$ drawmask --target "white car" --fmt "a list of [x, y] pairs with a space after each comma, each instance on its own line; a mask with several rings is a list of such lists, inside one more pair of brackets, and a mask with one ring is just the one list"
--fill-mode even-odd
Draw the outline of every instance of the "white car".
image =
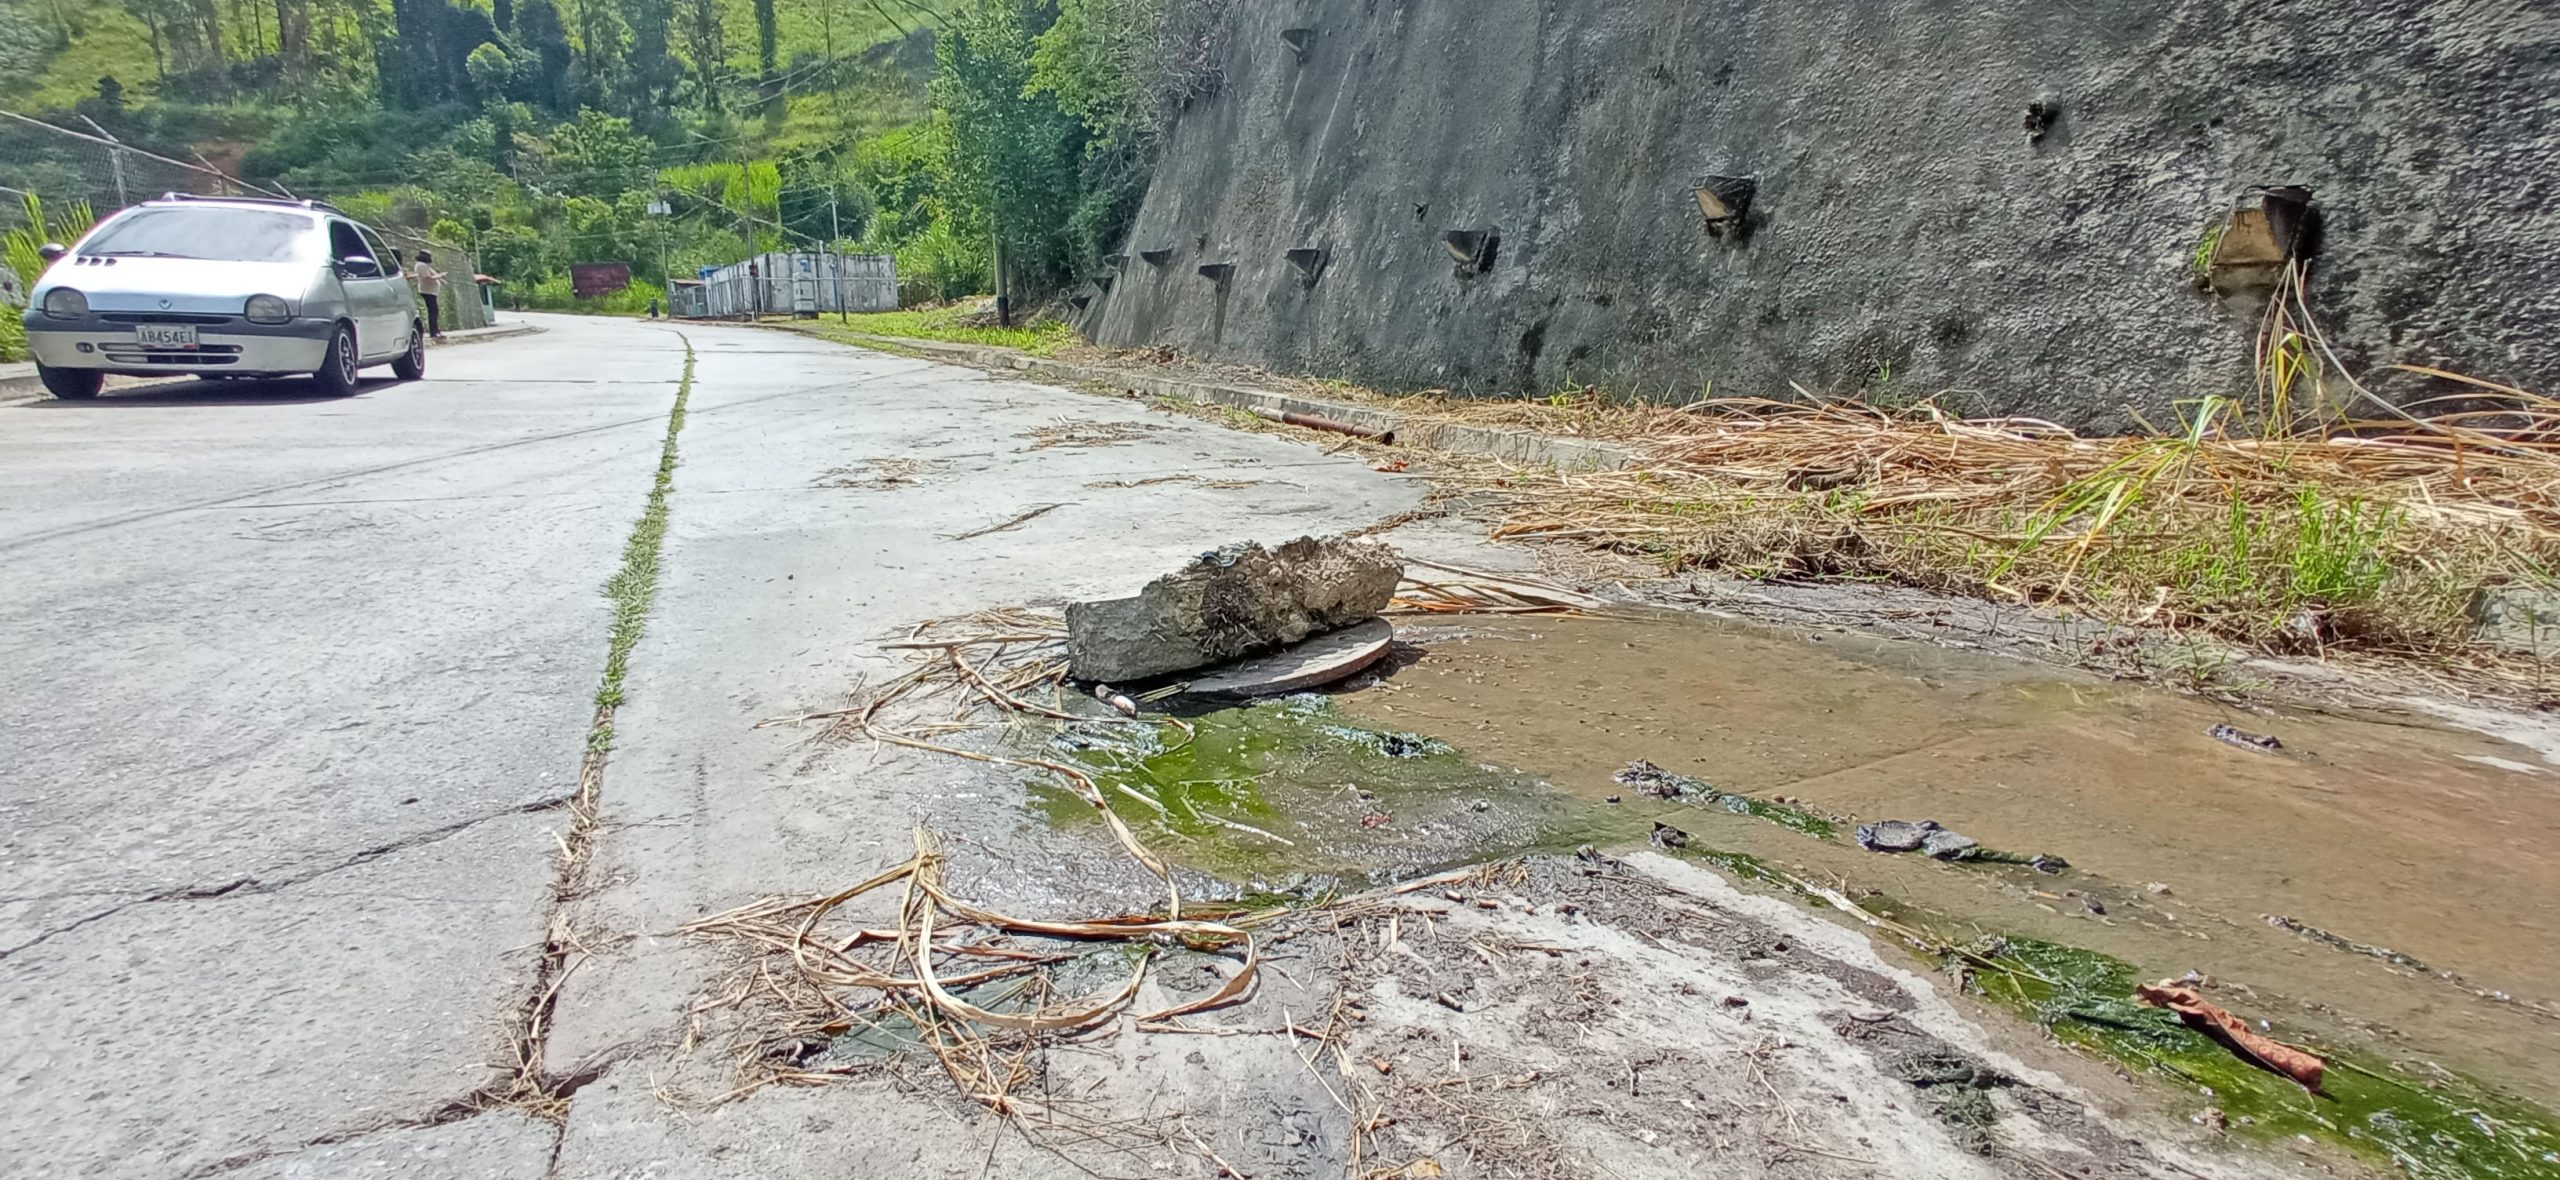
[[375, 232], [323, 203], [171, 194], [121, 211], [99, 224], [46, 270], [30, 292], [23, 320], [44, 386], [58, 398], [97, 397], [106, 375], [238, 377], [306, 376], [332, 396], [352, 393], [362, 368], [386, 363], [405, 381], [424, 376], [426, 334], [401, 259]]

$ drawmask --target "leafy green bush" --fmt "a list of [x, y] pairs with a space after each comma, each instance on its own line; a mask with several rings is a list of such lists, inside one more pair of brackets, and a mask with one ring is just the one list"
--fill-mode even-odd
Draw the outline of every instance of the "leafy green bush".
[[564, 274], [547, 278], [520, 292], [520, 305], [529, 309], [595, 314], [636, 316], [644, 314], [652, 301], [658, 301], [663, 315], [665, 310], [663, 288], [642, 279], [634, 279], [625, 290], [599, 298], [581, 299], [575, 295], [571, 278]]
[[[41, 199], [31, 194], [23, 196], [22, 223], [0, 234], [0, 263], [10, 267], [29, 291], [46, 268], [38, 250], [47, 242], [72, 243], [87, 232], [96, 219], [87, 203], [78, 203], [49, 212]], [[17, 308], [0, 304], [0, 362], [28, 360], [26, 334]]]
[[0, 304], [0, 363], [30, 360], [26, 332], [17, 307]]

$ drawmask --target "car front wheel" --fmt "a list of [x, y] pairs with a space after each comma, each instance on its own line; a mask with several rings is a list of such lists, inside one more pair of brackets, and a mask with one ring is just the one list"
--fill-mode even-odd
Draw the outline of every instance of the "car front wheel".
[[424, 377], [426, 370], [426, 344], [427, 336], [423, 324], [413, 322], [411, 343], [407, 351], [392, 363], [392, 369], [396, 377], [403, 381], [417, 381]]
[[83, 400], [96, 398], [102, 390], [104, 374], [96, 370], [59, 368], [38, 364], [38, 373], [41, 385], [56, 398], [68, 400]]
[[324, 395], [334, 397], [348, 396], [356, 391], [359, 367], [353, 328], [343, 324], [334, 329], [322, 368], [313, 375], [312, 381]]

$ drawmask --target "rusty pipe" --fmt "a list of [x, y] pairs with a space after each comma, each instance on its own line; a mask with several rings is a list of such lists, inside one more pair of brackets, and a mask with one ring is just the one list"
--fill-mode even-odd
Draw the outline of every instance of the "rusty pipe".
[[1258, 416], [1275, 422], [1347, 435], [1391, 446], [1395, 440], [1395, 431], [1374, 432], [1362, 427], [1315, 415], [1279, 410], [1266, 407], [1254, 407], [1253, 412]]

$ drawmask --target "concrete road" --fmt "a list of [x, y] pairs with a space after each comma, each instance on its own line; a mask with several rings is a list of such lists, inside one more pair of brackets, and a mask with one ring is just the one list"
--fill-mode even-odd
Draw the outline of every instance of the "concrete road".
[[[552, 317], [544, 334], [437, 352], [429, 379], [328, 402], [264, 387], [0, 407], [0, 768], [0, 1174], [36, 1176], [734, 1176], [750, 1156], [771, 1175], [908, 1176], [947, 1154], [973, 1172], [991, 1158], [929, 1106], [841, 1091], [776, 1093], [693, 1119], [658, 1100], [643, 1058], [677, 1040], [712, 967], [664, 934], [686, 919], [768, 894], [833, 888], [900, 854], [913, 820], [945, 804], [946, 771], [907, 763], [867, 772], [808, 758], [793, 732], [749, 728], [768, 714], [842, 699], [890, 629], [930, 616], [1128, 589], [1211, 544], [1363, 525], [1416, 504], [1417, 486], [1292, 442], [1226, 431], [1111, 400], [751, 328], [687, 326], [697, 356], [656, 613], [634, 656], [603, 789], [603, 825], [589, 893], [557, 903], [554, 862], [607, 648], [607, 579], [649, 492], [688, 346], [672, 328]], [[549, 1065], [599, 1079], [572, 1094], [565, 1126], [472, 1101], [505, 1075], [508, 1031], [531, 1003], [554, 920], [597, 947], [563, 978]], [[921, 1147], [850, 1162], [836, 1124], [905, 1134]], [[1244, 475], [1254, 487], [1097, 486], [1191, 472]], [[951, 540], [1045, 504], [1059, 505], [1021, 529]], [[1107, 436], [1062, 436], [1061, 427], [1120, 422]], [[870, 480], [892, 459], [910, 482]]]

